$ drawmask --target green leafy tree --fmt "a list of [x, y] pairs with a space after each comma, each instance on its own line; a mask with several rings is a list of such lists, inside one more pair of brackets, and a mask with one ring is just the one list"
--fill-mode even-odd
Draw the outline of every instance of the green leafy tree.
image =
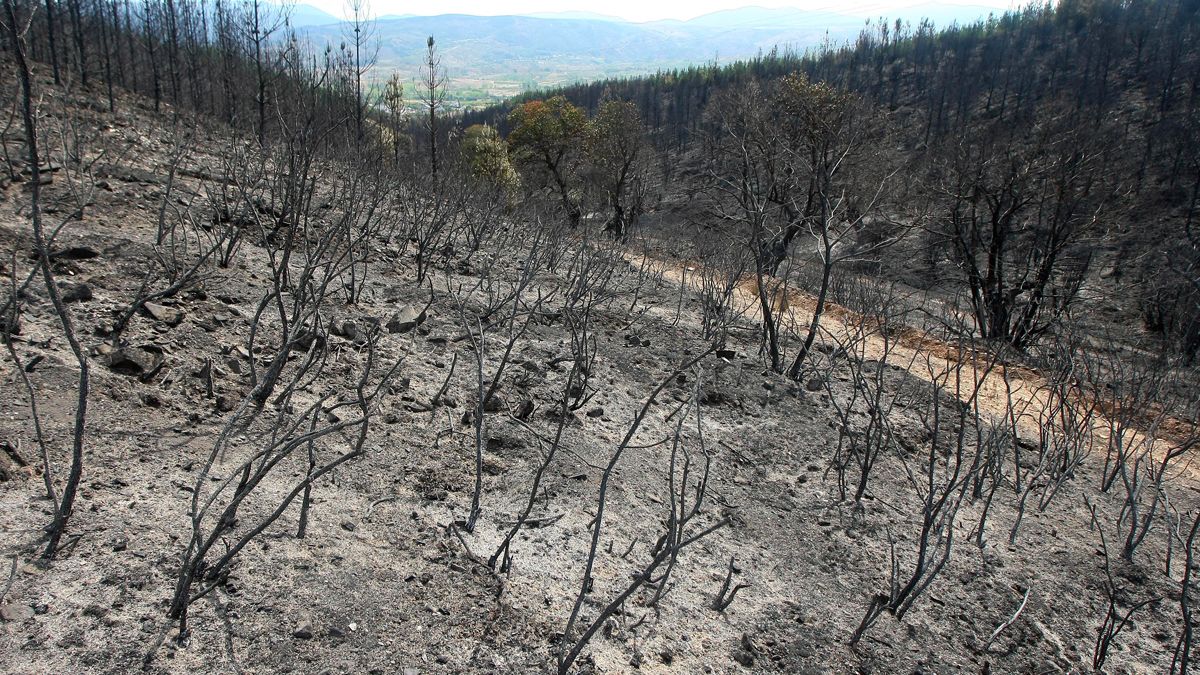
[[584, 142], [587, 128], [587, 118], [585, 112], [561, 96], [556, 96], [544, 101], [538, 100], [526, 103], [513, 110], [509, 117], [511, 130], [508, 140], [515, 162], [540, 184], [553, 186], [572, 225], [577, 226], [581, 218], [581, 210], [574, 192], [578, 177], [579, 152]]
[[404, 129], [406, 113], [404, 97], [404, 86], [401, 81], [398, 73], [393, 73], [385, 85], [382, 100], [384, 111], [394, 159], [398, 161], [402, 149], [409, 141]]
[[609, 100], [602, 103], [596, 115], [588, 124], [585, 147], [594, 179], [600, 188], [612, 213], [605, 225], [605, 231], [616, 238], [624, 239], [629, 227], [636, 223], [641, 207], [642, 185], [637, 176], [637, 166], [646, 146], [645, 131], [640, 111], [637, 105], [629, 101]]
[[480, 124], [469, 127], [464, 132], [461, 150], [473, 177], [506, 190], [514, 189], [520, 185], [520, 177], [510, 161], [508, 147], [494, 127]]

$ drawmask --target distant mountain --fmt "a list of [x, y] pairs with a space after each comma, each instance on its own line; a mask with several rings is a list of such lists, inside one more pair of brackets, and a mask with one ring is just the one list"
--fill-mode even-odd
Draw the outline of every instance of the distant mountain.
[[902, 9], [899, 13], [903, 18], [916, 22], [921, 18], [928, 18], [937, 28], [946, 28], [955, 23], [963, 25], [992, 14], [1000, 15], [1004, 12], [993, 7], [969, 5], [959, 5], [935, 2], [929, 2]]
[[855, 19], [847, 15], [828, 12], [802, 10], [798, 8], [770, 8], [751, 6], [735, 9], [718, 11], [700, 16], [683, 23], [688, 26], [713, 28], [730, 30], [739, 29], [773, 29], [796, 28], [810, 29], [816, 26], [844, 24], [848, 20], [860, 23]]
[[[791, 8], [747, 7], [710, 13], [685, 22], [674, 20], [634, 23], [607, 16], [581, 12], [544, 13], [536, 16], [479, 16], [458, 14], [384, 17], [377, 20], [374, 31], [380, 43], [374, 76], [378, 81], [396, 71], [414, 82], [422, 64], [427, 38], [434, 35], [456, 99], [476, 103], [516, 94], [531, 87], [541, 88], [610, 77], [639, 75], [692, 64], [742, 59], [777, 48], [800, 52], [829, 40], [836, 43], [855, 38], [863, 26], [864, 18], [825, 11], [809, 11]], [[930, 3], [902, 11], [901, 18], [914, 21], [927, 12], [938, 23], [986, 16], [987, 8]], [[315, 44], [338, 43], [344, 35], [340, 24], [295, 23]]]
[[340, 23], [341, 19], [320, 9], [310, 5], [302, 4], [296, 4], [291, 6], [289, 14], [289, 20], [291, 25], [296, 28], [305, 28], [324, 25], [328, 25]]
[[622, 23], [629, 23], [626, 20], [619, 17], [597, 13], [584, 11], [561, 11], [557, 12], [544, 12], [524, 14], [521, 16], [527, 16], [533, 18], [558, 19], [595, 20]]

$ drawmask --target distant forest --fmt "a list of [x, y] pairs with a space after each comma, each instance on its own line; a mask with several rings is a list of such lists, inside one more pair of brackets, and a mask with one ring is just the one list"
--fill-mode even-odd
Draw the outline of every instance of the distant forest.
[[[868, 148], [855, 149], [867, 161], [889, 165], [903, 187], [881, 210], [923, 221], [924, 248], [885, 258], [927, 258], [908, 278], [926, 284], [954, 275], [976, 295], [973, 305], [993, 305], [995, 331], [979, 326], [984, 335], [1026, 342], [1019, 334], [1038, 327], [1015, 328], [1005, 315], [1024, 304], [1070, 303], [1087, 273], [1101, 273], [1139, 313], [1145, 328], [1193, 355], [1200, 349], [1200, 255], [1196, 230], [1200, 192], [1200, 43], [1200, 1], [1067, 1], [1033, 6], [937, 33], [929, 23], [873, 22], [852, 43], [799, 54], [772, 54], [722, 67], [697, 66], [639, 78], [612, 79], [526, 96], [508, 105], [467, 113], [465, 124], [490, 124], [507, 133], [510, 108], [527, 100], [560, 96], [587, 110], [596, 110], [606, 98], [633, 101], [640, 107], [664, 173], [690, 165], [694, 182], [712, 178], [723, 137], [740, 136], [740, 147], [769, 147], [740, 168], [778, 174], [788, 170], [788, 110], [768, 112], [763, 133], [735, 131], [750, 119], [729, 114], [730, 99], [758, 87], [756, 107], [771, 107], [780, 100], [774, 85], [795, 74], [858, 96], [881, 133]], [[764, 187], [765, 201], [786, 202], [777, 187]], [[966, 226], [964, 212], [988, 210], [992, 213]], [[1019, 184], [1035, 180], [1058, 185], [1038, 192]], [[1050, 295], [1017, 299], [1033, 285]], [[1004, 249], [1021, 235], [1033, 240]], [[789, 216], [775, 230], [787, 236]]]
[[1195, 0], [1066, 2], [1035, 6], [937, 33], [930, 23], [870, 22], [855, 42], [798, 55], [773, 53], [720, 68], [700, 65], [646, 77], [603, 81], [524, 96], [508, 104], [454, 116], [445, 103], [446, 77], [433, 35], [421, 77], [420, 114], [412, 114], [398, 77], [372, 87], [368, 19], [356, 11], [340, 44], [321, 47], [299, 41], [275, 4], [218, 0], [52, 0], [28, 5], [6, 0], [7, 20], [30, 24], [26, 35], [31, 57], [44, 64], [56, 83], [76, 83], [112, 110], [123, 90], [141, 94], [150, 106], [211, 116], [265, 143], [301, 133], [389, 158], [404, 176], [431, 175], [430, 192], [457, 179], [440, 172], [486, 177], [509, 194], [509, 203], [545, 201], [576, 226], [588, 213], [602, 213], [606, 232], [623, 238], [650, 212], [662, 223], [672, 204], [689, 203], [677, 218], [721, 229], [721, 241], [751, 256], [733, 263], [769, 276], [780, 273], [799, 240], [816, 239], [806, 254], [825, 266], [810, 289], [824, 299], [837, 276], [829, 269], [839, 260], [921, 287], [947, 286], [972, 314], [978, 335], [1026, 350], [1070, 312], [1090, 282], [1120, 320], [1137, 317], [1146, 332], [1190, 357], [1200, 351], [1200, 116], [1198, 112], [1200, 3]]

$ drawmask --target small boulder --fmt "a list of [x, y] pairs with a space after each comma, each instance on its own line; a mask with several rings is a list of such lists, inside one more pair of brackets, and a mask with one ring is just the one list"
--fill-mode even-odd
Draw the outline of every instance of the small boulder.
[[133, 376], [142, 376], [155, 371], [162, 365], [162, 356], [140, 347], [115, 349], [107, 354], [107, 364], [109, 368], [118, 373]]
[[330, 332], [334, 334], [345, 338], [352, 341], [358, 338], [362, 333], [361, 329], [355, 321], [347, 319], [347, 320], [336, 321], [331, 322], [330, 328]]
[[177, 326], [182, 322], [185, 316], [184, 312], [177, 309], [154, 303], [147, 302], [143, 306], [147, 314], [156, 321], [172, 326]]
[[62, 301], [68, 303], [87, 301], [93, 299], [93, 293], [90, 287], [84, 283], [59, 282], [58, 286], [60, 290]]
[[26, 621], [34, 616], [34, 612], [32, 608], [26, 605], [18, 604], [12, 605], [0, 605], [0, 621], [17, 623]]
[[314, 635], [313, 627], [311, 622], [306, 620], [299, 623], [295, 630], [293, 632], [293, 637], [306, 640], [311, 639]]
[[521, 403], [515, 415], [518, 420], [527, 421], [534, 412], [535, 406], [532, 400], [527, 399]]
[[100, 253], [93, 248], [88, 246], [71, 246], [57, 251], [51, 252], [50, 257], [54, 260], [87, 260], [99, 257]]
[[426, 313], [423, 309], [413, 305], [406, 305], [401, 307], [394, 313], [389, 318], [386, 324], [387, 330], [391, 333], [405, 333], [414, 329], [426, 320]]

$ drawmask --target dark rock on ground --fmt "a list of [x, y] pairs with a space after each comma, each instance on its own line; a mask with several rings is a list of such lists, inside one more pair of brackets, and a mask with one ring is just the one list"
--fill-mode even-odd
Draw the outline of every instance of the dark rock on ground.
[[87, 301], [93, 299], [93, 293], [90, 287], [84, 283], [59, 282], [59, 288], [63, 302], [69, 303]]

